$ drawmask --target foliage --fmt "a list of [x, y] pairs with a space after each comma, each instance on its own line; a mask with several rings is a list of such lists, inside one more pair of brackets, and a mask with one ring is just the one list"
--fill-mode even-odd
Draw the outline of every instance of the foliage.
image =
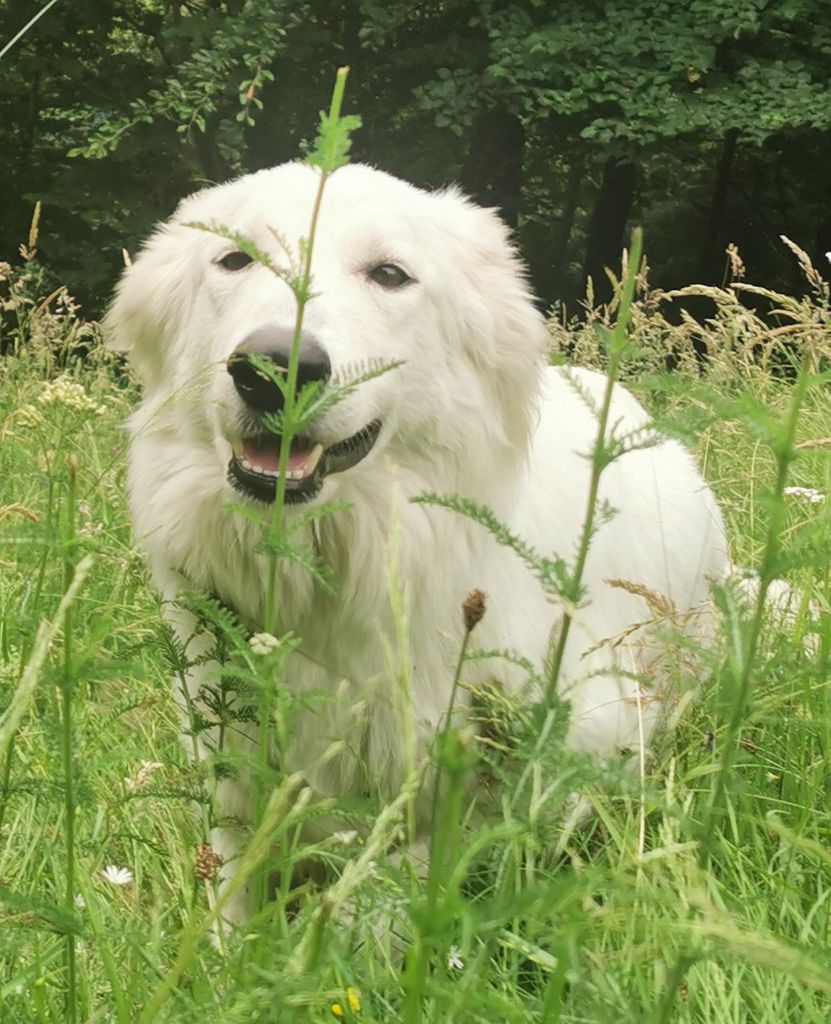
[[[474, 694], [474, 729], [447, 722], [433, 748], [432, 840], [425, 879], [411, 862], [385, 856], [400, 841], [431, 760], [415, 765], [394, 798], [313, 802], [301, 778], [284, 770], [281, 756], [300, 699], [282, 684], [286, 660], [301, 652], [302, 637], [249, 634], [229, 611], [207, 595], [182, 600], [217, 639], [196, 661], [221, 657], [215, 682], [186, 707], [193, 755], [200, 742], [212, 751], [206, 766], [184, 761], [167, 671], [181, 678], [191, 665], [187, 648], [160, 623], [128, 532], [118, 427], [131, 394], [66, 291], [44, 296], [35, 218], [20, 277], [4, 266], [0, 528], [9, 557], [0, 586], [0, 959], [3, 1020], [195, 1021], [207, 1015], [227, 1021], [402, 1020], [665, 1022], [825, 1020], [831, 991], [826, 903], [831, 882], [825, 781], [829, 767], [825, 686], [831, 652], [829, 511], [824, 500], [788, 505], [786, 479], [800, 480], [802, 495], [829, 493], [828, 286], [805, 252], [788, 242], [807, 281], [803, 298], [748, 285], [699, 289], [716, 310], [709, 323], [671, 324], [634, 251], [610, 306], [586, 309], [582, 324], [551, 324], [561, 349], [604, 364], [610, 384], [621, 374], [648, 392], [665, 429], [693, 439], [726, 504], [741, 562], [758, 568], [758, 596], [749, 609], [730, 586], [716, 590], [724, 636], [700, 657], [714, 684], [679, 731], [668, 736], [652, 771], [592, 763], [564, 749], [567, 715], [558, 701], [516, 703], [495, 682]], [[207, 833], [216, 822], [214, 790], [237, 765], [223, 756], [223, 732], [257, 728], [262, 756], [248, 764], [263, 795], [231, 888], [220, 890]], [[280, 423], [282, 464], [304, 419], [389, 366], [363, 368], [330, 392], [295, 390], [296, 349], [311, 283], [315, 217], [291, 267], [298, 319]], [[429, 499], [476, 518], [529, 564], [549, 591], [580, 599], [580, 566], [601, 508], [590, 500], [575, 568], [542, 557], [482, 509], [451, 497]], [[146, 108], [131, 101], [119, 140], [180, 110], [161, 101], [174, 94], [206, 111], [192, 123], [194, 144], [223, 127], [220, 86], [178, 95], [169, 74], [148, 125]], [[264, 626], [275, 620], [278, 559], [292, 557], [333, 588], [336, 581], [285, 525], [280, 491], [262, 541], [272, 566]], [[370, 52], [392, 33], [469, 15], [468, 5], [428, 5], [415, 16], [367, 3], [358, 12], [374, 26], [363, 38]], [[343, 78], [312, 150], [321, 182], [347, 158], [355, 121], [339, 117]], [[248, 929], [207, 937], [235, 885], [254, 885], [260, 907]], [[805, 595], [783, 618], [765, 611], [764, 593], [786, 567]], [[634, 438], [607, 439], [602, 404], [592, 480]], [[338, 814], [357, 827], [315, 842], [301, 828], [319, 814]], [[523, 668], [522, 652], [469, 652], [470, 620], [452, 687], [467, 657], [504, 658]], [[402, 975], [388, 946], [399, 924], [412, 942]], [[227, 226], [204, 226], [232, 239], [255, 259], [268, 258]], [[489, 25], [512, 11], [488, 5], [468, 27]], [[321, 867], [320, 880], [294, 884], [300, 865]], [[767, 302], [766, 317], [744, 308], [736, 294]], [[590, 803], [596, 824], [579, 828], [578, 807]], [[243, 3], [220, 12], [242, 20], [254, 11]], [[542, 5], [530, 4], [531, 23], [548, 24]], [[266, 862], [279, 878], [266, 901]], [[198, 81], [199, 61], [190, 62], [182, 79]], [[338, 694], [308, 694], [302, 701], [338, 700]]]
[[735, 127], [750, 144], [759, 144], [780, 129], [829, 128], [827, 61], [831, 37], [827, 24], [812, 22], [813, 6], [806, 1], [782, 5], [753, 2], [740, 7], [726, 0], [702, 0], [680, 7], [657, 0], [619, 1], [608, 4], [559, 3], [551, 16], [498, 8], [487, 19], [493, 61], [485, 72], [524, 106], [529, 117], [542, 120], [552, 116], [575, 121], [582, 139], [595, 140], [630, 154], [665, 140], [698, 134], [717, 139]]
[[[785, 622], [764, 619], [746, 704], [724, 673], [661, 746], [643, 779], [563, 754], [561, 718], [539, 751], [540, 716], [491, 686], [474, 695], [476, 734], [452, 732], [438, 755], [449, 780], [442, 865], [431, 889], [382, 853], [400, 829], [405, 802], [343, 807], [357, 827], [320, 843], [298, 840], [297, 826], [317, 810], [304, 803], [295, 779], [278, 774], [264, 821], [279, 845], [276, 861], [286, 874], [303, 858], [328, 867], [329, 882], [278, 891], [269, 912], [217, 950], [205, 936], [213, 891], [204, 854], [203, 807], [212, 782], [182, 748], [169, 671], [186, 657], [166, 632], [131, 539], [124, 499], [121, 423], [134, 397], [90, 327], [86, 359], [54, 357], [80, 328], [72, 306], [57, 307], [33, 330], [27, 325], [42, 304], [30, 277], [21, 289], [10, 273], [7, 289], [32, 300], [18, 309], [25, 344], [0, 360], [0, 523], [4, 568], [0, 584], [0, 708], [18, 694], [13, 742], [8, 717], [0, 718], [0, 1015], [11, 1024], [66, 1020], [67, 936], [74, 935], [80, 1019], [148, 1020], [184, 1024], [198, 1020], [310, 1022], [341, 1018], [364, 1024], [393, 1020], [540, 1021], [767, 1024], [826, 1020], [831, 990], [825, 905], [831, 884], [828, 807], [829, 535], [829, 504], [797, 494], [785, 499], [778, 534], [789, 548], [817, 550], [816, 560], [798, 560], [795, 580], [807, 587], [816, 607], [799, 606]], [[636, 356], [622, 371], [674, 431], [693, 441], [725, 508], [738, 562], [762, 565], [776, 471], [775, 442], [795, 392], [791, 367], [796, 350], [810, 352], [819, 371], [827, 359], [827, 287], [814, 270], [813, 289], [804, 298], [767, 297], [790, 314], [781, 334], [736, 301], [737, 289], [717, 289], [710, 323], [671, 325], [642, 274], [631, 313]], [[208, 598], [192, 596], [189, 607], [214, 628], [228, 663], [227, 693], [250, 693], [250, 703], [210, 707], [232, 727], [249, 720], [264, 659], [281, 658], [292, 645], [260, 654], [231, 614]], [[790, 477], [807, 490], [831, 493], [831, 415], [826, 384], [809, 385], [798, 422]], [[67, 641], [71, 651], [76, 897], [67, 901], [61, 697]], [[391, 915], [426, 937], [430, 969], [416, 976], [385, 960], [376, 938]], [[557, 344], [602, 365], [606, 357], [593, 325], [551, 323]], [[592, 803], [596, 823], [563, 833], [560, 823], [576, 792]], [[490, 809], [474, 815], [457, 781], [476, 770]], [[59, 628], [67, 556], [76, 565], [71, 622]], [[723, 595], [733, 635], [747, 638], [748, 613]], [[129, 868], [132, 879], [121, 886], [102, 873], [107, 864]], [[521, 663], [521, 652], [470, 652], [470, 656]], [[277, 729], [291, 729], [291, 705], [277, 704]], [[720, 655], [714, 671], [740, 655], [735, 645]], [[615, 311], [597, 310], [588, 319], [610, 324]], [[264, 853], [262, 831], [244, 870]], [[346, 918], [330, 912], [348, 901], [355, 911]], [[739, 703], [743, 711], [737, 731], [729, 718]], [[703, 343], [711, 359], [702, 364], [695, 353]]]
[[[822, 199], [831, 139], [831, 38], [820, 0], [734, 4], [721, 0], [700, 0], [682, 7], [659, 0], [511, 4], [482, 0], [418, 4], [229, 0], [183, 5], [166, 0], [114, 1], [54, 7], [6, 54], [0, 92], [0, 155], [9, 202], [0, 213], [0, 254], [8, 260], [25, 232], [35, 200], [43, 200], [47, 264], [94, 310], [100, 310], [121, 262], [121, 248], [133, 249], [155, 220], [168, 214], [181, 196], [204, 183], [292, 158], [305, 145], [334, 64], [352, 64], [352, 103], [373, 116], [356, 143], [355, 155], [429, 187], [457, 179], [482, 202], [499, 204], [517, 225], [538, 291], [548, 301], [582, 295], [588, 252], [599, 248], [592, 215], [605, 195], [615, 207], [615, 225], [598, 258], [611, 265], [624, 242], [627, 216], [644, 224], [661, 282], [677, 286], [696, 278], [719, 282], [723, 244], [737, 241], [768, 283], [793, 290], [799, 283], [772, 243], [780, 232], [802, 240], [816, 261], [831, 245]], [[610, 158], [632, 164], [633, 194], [615, 194], [603, 174]], [[12, 30], [24, 25], [32, 12], [19, 0], [0, 0], [0, 23]]]

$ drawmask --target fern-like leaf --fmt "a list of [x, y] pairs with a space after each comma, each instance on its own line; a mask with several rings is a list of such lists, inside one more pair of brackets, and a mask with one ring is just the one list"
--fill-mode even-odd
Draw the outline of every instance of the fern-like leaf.
[[571, 586], [571, 578], [564, 560], [560, 557], [550, 558], [543, 555], [511, 531], [496, 516], [490, 508], [467, 499], [452, 495], [444, 496], [426, 492], [411, 499], [415, 503], [437, 506], [467, 517], [487, 529], [500, 544], [511, 549], [533, 573], [543, 586], [547, 593], [559, 597], [569, 593]]

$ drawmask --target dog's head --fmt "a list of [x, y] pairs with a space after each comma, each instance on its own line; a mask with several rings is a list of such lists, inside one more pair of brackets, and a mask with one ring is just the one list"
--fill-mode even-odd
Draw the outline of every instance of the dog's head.
[[[327, 409], [293, 441], [286, 474], [287, 501], [303, 501], [335, 493], [342, 482], [359, 481], [386, 452], [397, 464], [418, 466], [421, 476], [448, 462], [461, 472], [461, 480], [434, 478], [433, 484], [453, 489], [464, 481], [499, 473], [508, 457], [518, 462], [528, 438], [547, 337], [542, 318], [533, 306], [505, 226], [493, 212], [475, 206], [454, 190], [431, 194], [363, 165], [349, 165], [335, 172], [325, 184], [312, 253], [312, 295], [305, 308], [299, 352], [298, 387], [314, 380], [334, 387], [375, 366], [401, 364], [360, 385]], [[279, 374], [287, 371], [297, 311], [295, 296], [284, 278], [244, 254], [233, 241], [193, 225], [214, 225], [252, 241], [279, 270], [291, 273], [303, 259], [298, 242], [308, 236], [320, 180], [318, 171], [301, 164], [288, 164], [203, 191], [184, 200], [170, 221], [158, 229], [123, 276], [106, 322], [113, 347], [128, 352], [144, 388], [145, 404], [181, 434], [181, 443], [215, 448], [218, 468], [238, 494], [256, 501], [272, 502], [277, 486], [279, 438], [265, 425], [264, 416], [282, 410], [285, 392], [258, 368], [265, 359]]]

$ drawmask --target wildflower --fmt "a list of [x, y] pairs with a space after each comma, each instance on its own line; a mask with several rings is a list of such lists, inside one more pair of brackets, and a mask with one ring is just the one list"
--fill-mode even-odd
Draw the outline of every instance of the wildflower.
[[39, 426], [43, 421], [43, 416], [32, 404], [26, 404], [18, 409], [13, 415], [17, 426], [29, 429]]
[[74, 904], [76, 908], [80, 909], [84, 909], [86, 906], [85, 897], [80, 893], [75, 896], [74, 900]]
[[197, 876], [206, 881], [210, 881], [215, 878], [223, 862], [222, 856], [215, 851], [210, 844], [203, 843], [198, 848], [194, 866], [194, 870]]
[[249, 644], [253, 653], [259, 656], [265, 656], [275, 651], [280, 647], [281, 641], [272, 634], [263, 632], [254, 634], [249, 638]]
[[[361, 1011], [361, 1004], [359, 994], [354, 987], [348, 986], [346, 990], [346, 999], [348, 1007], [353, 1013], [357, 1013]], [[330, 1005], [331, 1014], [341, 1020], [345, 1018], [345, 1012], [344, 1008], [341, 1004], [336, 1002]]]
[[134, 792], [142, 788], [149, 780], [152, 774], [163, 767], [162, 763], [147, 761], [142, 761], [136, 774], [131, 778], [124, 778], [125, 787], [129, 792]]
[[783, 492], [785, 496], [793, 496], [808, 499], [812, 505], [821, 503], [825, 500], [826, 495], [813, 488], [802, 487], [798, 486], [791, 486], [785, 488]]
[[464, 961], [460, 955], [460, 951], [457, 946], [452, 945], [448, 952], [447, 964], [449, 969], [461, 971], [465, 966]]
[[352, 845], [358, 837], [358, 833], [357, 830], [349, 830], [345, 831], [339, 831], [332, 833], [331, 838], [333, 842], [346, 846]]
[[59, 405], [76, 412], [87, 413], [100, 416], [106, 413], [106, 407], [90, 398], [81, 384], [64, 375], [53, 381], [46, 382], [37, 400], [38, 404], [46, 406], [51, 405]]
[[113, 885], [122, 886], [129, 885], [133, 880], [133, 874], [129, 867], [118, 867], [114, 865], [108, 865], [101, 873], [104, 878]]
[[463, 615], [465, 628], [468, 633], [480, 622], [486, 611], [486, 595], [482, 590], [474, 589], [466, 597], [462, 605]]

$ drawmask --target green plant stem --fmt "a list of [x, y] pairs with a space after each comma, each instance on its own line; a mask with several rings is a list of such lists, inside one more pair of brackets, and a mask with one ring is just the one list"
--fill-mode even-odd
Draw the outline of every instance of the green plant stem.
[[[313, 206], [308, 236], [302, 251], [303, 259], [300, 279], [295, 292], [297, 308], [284, 395], [283, 428], [281, 432], [276, 491], [271, 526], [272, 537], [282, 534], [287, 480], [287, 468], [294, 432], [293, 414], [295, 404], [303, 321], [311, 285], [311, 267], [318, 222], [325, 187], [330, 172], [324, 167], [320, 167], [320, 176]], [[265, 780], [268, 768], [272, 726], [270, 694], [264, 686], [261, 691], [259, 715], [259, 750], [261, 777], [257, 788], [259, 795], [258, 820], [264, 806]], [[278, 564], [277, 552], [270, 552], [268, 582], [264, 619], [264, 629], [276, 635]], [[330, 118], [335, 121], [340, 115], [348, 68], [339, 68], [330, 108]], [[266, 903], [266, 878], [264, 872], [260, 872], [255, 881], [255, 906], [259, 911]]]
[[[287, 466], [293, 437], [292, 418], [295, 403], [303, 320], [311, 283], [311, 267], [317, 228], [324, 190], [329, 174], [326, 168], [322, 168], [313, 207], [308, 237], [304, 247], [301, 277], [297, 294], [297, 310], [290, 354], [283, 414], [284, 429], [281, 433], [277, 486], [272, 521], [272, 533], [277, 536], [281, 532], [285, 502]], [[276, 632], [277, 561], [279, 557], [273, 552], [270, 557], [270, 566], [264, 624], [266, 630]], [[348, 68], [339, 68], [330, 109], [330, 118], [335, 119], [340, 115]]]
[[666, 987], [656, 1010], [655, 1019], [655, 1024], [667, 1024], [671, 1021], [674, 1007], [677, 1000], [679, 990], [689, 969], [695, 964], [697, 958], [686, 951], [680, 955], [670, 971]]
[[12, 736], [9, 742], [4, 761], [2, 776], [2, 780], [0, 780], [0, 830], [2, 829], [9, 800], [11, 776], [11, 771], [14, 755], [14, 747], [17, 736]]
[[[52, 548], [51, 543], [43, 544], [43, 549], [39, 563], [32, 604], [37, 610], [45, 579], [46, 570], [50, 557]], [[52, 524], [55, 500], [55, 486], [54, 475], [49, 467], [48, 473], [47, 506], [45, 516], [46, 523]]]
[[[195, 765], [201, 761], [197, 729], [197, 715], [184, 672], [179, 672], [180, 689], [188, 716], [192, 754]], [[213, 775], [213, 785], [209, 788], [206, 783], [205, 788], [210, 804], [202, 800], [200, 808], [202, 823], [203, 839], [205, 843], [212, 844], [212, 821], [215, 802], [216, 779]], [[209, 909], [214, 910], [216, 903], [219, 886], [214, 886], [211, 881], [206, 880], [205, 884]], [[226, 956], [226, 946], [223, 926], [220, 921], [216, 933], [217, 948], [222, 956]], [[217, 741], [217, 749], [222, 751], [224, 747], [224, 732], [225, 728], [224, 723], [220, 726]]]
[[222, 913], [226, 905], [256, 871], [267, 856], [275, 833], [281, 829], [288, 829], [294, 821], [292, 799], [303, 784], [302, 776], [295, 774], [287, 777], [277, 789], [272, 792], [264, 814], [242, 857], [235, 873], [221, 892], [214, 907], [209, 913], [197, 918], [194, 913], [182, 936], [175, 961], [144, 1008], [138, 1020], [138, 1024], [156, 1024], [159, 1011], [174, 990], [179, 980], [191, 964], [196, 954], [200, 940], [208, 933], [213, 924], [221, 928]]
[[[448, 757], [453, 711], [471, 631], [466, 628], [463, 635], [443, 727], [435, 742], [436, 760], [434, 772], [431, 814], [431, 841], [425, 898], [425, 909], [421, 920], [432, 924], [436, 921], [439, 910], [439, 900], [445, 866], [454, 832], [458, 833], [465, 773], [457, 771], [451, 776], [449, 790], [440, 802], [440, 792], [442, 777], [442, 759]], [[409, 954], [405, 976], [405, 998], [402, 1014], [402, 1024], [417, 1024], [422, 1018], [422, 999], [430, 963], [436, 951], [435, 937], [420, 928], [416, 941]]]
[[780, 557], [784, 512], [784, 493], [790, 465], [795, 457], [795, 440], [799, 416], [808, 386], [810, 354], [801, 365], [788, 409], [781, 436], [774, 449], [776, 461], [776, 476], [772, 492], [771, 509], [759, 573], [759, 584], [756, 594], [747, 640], [742, 653], [742, 659], [722, 746], [719, 764], [714, 780], [703, 835], [708, 836], [712, 834], [716, 815], [732, 765], [737, 737], [743, 721], [751, 691], [757, 652], [762, 629], [769, 588], [775, 578]]
[[[622, 286], [617, 320], [609, 340], [609, 357], [604, 394], [598, 417], [598, 434], [592, 453], [592, 467], [583, 526], [577, 556], [570, 580], [568, 598], [573, 609], [579, 603], [585, 567], [595, 527], [600, 479], [608, 462], [606, 458], [607, 430], [614, 388], [618, 378], [623, 355], [628, 343], [628, 327], [638, 270], [640, 266], [642, 247], [642, 231], [636, 228], [632, 235], [627, 271]], [[568, 607], [564, 613], [555, 648], [550, 661], [545, 699], [549, 705], [555, 697], [573, 617], [573, 611]]]
[[[436, 835], [436, 826], [439, 804], [441, 777], [440, 755], [446, 744], [452, 722], [452, 716], [459, 685], [461, 673], [472, 631], [466, 628], [463, 635], [452, 684], [450, 697], [443, 727], [441, 732], [437, 739], [437, 749], [439, 756], [435, 771], [431, 814], [432, 822], [431, 833], [434, 839]], [[433, 859], [431, 855], [431, 872]]]
[[[62, 729], [61, 738], [64, 784], [66, 879], [65, 902], [67, 913], [74, 913], [74, 903], [76, 888], [75, 814], [76, 810], [74, 783], [72, 711], [74, 687], [73, 649], [72, 645], [74, 613], [72, 607], [67, 607], [64, 624], [62, 697]], [[73, 457], [69, 458], [69, 478], [64, 556], [64, 584], [66, 591], [70, 589], [74, 575], [76, 495], [78, 461]], [[77, 1020], [77, 977], [75, 936], [73, 930], [68, 930], [66, 935], [67, 945], [67, 996], [66, 1000], [67, 1020], [72, 1024]]]

